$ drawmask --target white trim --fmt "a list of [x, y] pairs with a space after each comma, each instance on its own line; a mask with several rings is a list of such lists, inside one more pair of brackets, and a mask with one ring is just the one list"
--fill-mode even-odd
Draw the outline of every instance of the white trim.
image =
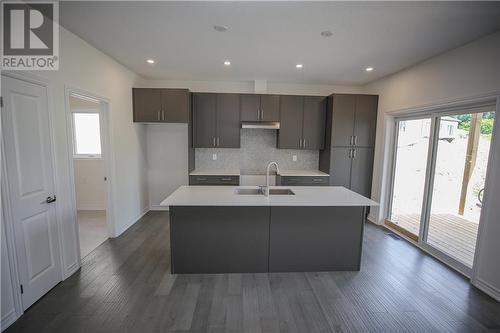
[[473, 281], [472, 282], [473, 285], [499, 302], [500, 302], [500, 290], [496, 288], [490, 284], [481, 279], [478, 278]]
[[[106, 206], [106, 221], [108, 232], [108, 237], [114, 237], [116, 226], [116, 222], [114, 218], [114, 207], [115, 207], [113, 182], [114, 177], [113, 159], [111, 145], [110, 100], [105, 97], [99, 96], [95, 94], [69, 85], [65, 85], [65, 107], [67, 143], [68, 148], [75, 145], [73, 117], [73, 113], [70, 104], [70, 96], [99, 101], [99, 108], [98, 112], [94, 109], [92, 113], [99, 113], [100, 117], [101, 151], [100, 159], [104, 161], [105, 174], [106, 180], [106, 191], [107, 195]], [[69, 182], [74, 225], [74, 231], [76, 239], [75, 248], [77, 255], [78, 267], [81, 266], [81, 257], [79, 233], [77, 215], [76, 192], [74, 174], [74, 159], [80, 157], [74, 155], [74, 147], [71, 152], [68, 152]]]
[[0, 327], [2, 332], [15, 322], [19, 317], [19, 315], [17, 314], [15, 309], [13, 309], [10, 311], [1, 318], [1, 322]]
[[147, 207], [145, 207], [141, 213], [139, 215], [132, 219], [126, 224], [121, 227], [117, 231], [112, 237], [114, 238], [118, 237], [126, 231], [139, 220], [143, 217], [149, 212], [149, 208]]

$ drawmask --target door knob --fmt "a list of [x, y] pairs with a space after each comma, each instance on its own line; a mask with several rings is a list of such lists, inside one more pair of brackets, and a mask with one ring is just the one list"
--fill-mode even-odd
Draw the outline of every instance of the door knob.
[[52, 197], [48, 196], [45, 201], [41, 202], [44, 203], [52, 203], [56, 201], [56, 195], [55, 195]]

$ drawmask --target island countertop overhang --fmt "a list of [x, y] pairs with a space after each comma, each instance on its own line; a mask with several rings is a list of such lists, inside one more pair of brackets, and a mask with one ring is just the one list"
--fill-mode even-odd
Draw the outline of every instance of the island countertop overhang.
[[181, 186], [163, 201], [159, 204], [164, 207], [175, 206], [333, 206], [378, 206], [378, 203], [346, 188], [341, 186], [273, 186], [272, 188], [281, 189], [290, 189], [296, 194], [292, 195], [271, 195], [268, 197], [260, 195], [236, 194], [236, 189], [241, 188], [255, 188], [255, 186]]

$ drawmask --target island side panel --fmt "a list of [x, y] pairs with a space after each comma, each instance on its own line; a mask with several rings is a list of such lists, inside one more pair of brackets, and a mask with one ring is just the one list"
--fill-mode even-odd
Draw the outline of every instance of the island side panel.
[[270, 223], [270, 249], [269, 268], [270, 272], [356, 271], [360, 269], [360, 265], [362, 246], [365, 207], [272, 207]]
[[187, 273], [227, 273], [268, 272], [269, 236], [269, 217], [270, 207], [192, 206], [170, 206], [170, 227], [171, 243], [172, 273], [178, 274]]

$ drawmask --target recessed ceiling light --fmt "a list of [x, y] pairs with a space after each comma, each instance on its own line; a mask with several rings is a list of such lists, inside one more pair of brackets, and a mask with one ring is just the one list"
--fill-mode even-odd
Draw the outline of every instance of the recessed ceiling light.
[[322, 37], [329, 37], [333, 35], [333, 33], [329, 30], [324, 30], [326, 31], [322, 31], [321, 34]]
[[375, 68], [372, 67], [368, 67], [364, 70], [368, 72], [374, 71], [372, 70]]
[[225, 66], [230, 66], [231, 64], [232, 63], [228, 60], [224, 61], [224, 63]]
[[298, 64], [297, 63], [296, 68], [300, 68], [298, 69], [303, 68], [303, 65], [302, 64]]
[[226, 32], [229, 28], [227, 26], [223, 25], [215, 25], [213, 26], [214, 30], [215, 30], [219, 32]]
[[154, 64], [156, 62], [152, 59], [147, 59], [147, 63], [152, 64]]

